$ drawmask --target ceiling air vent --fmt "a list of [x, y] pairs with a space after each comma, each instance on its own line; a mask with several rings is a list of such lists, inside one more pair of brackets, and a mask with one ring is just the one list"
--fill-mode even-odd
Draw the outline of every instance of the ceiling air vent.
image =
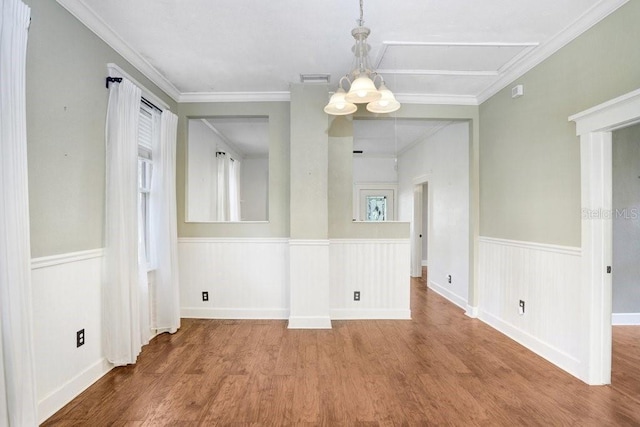
[[330, 74], [300, 74], [300, 82], [303, 83], [329, 83], [330, 79]]

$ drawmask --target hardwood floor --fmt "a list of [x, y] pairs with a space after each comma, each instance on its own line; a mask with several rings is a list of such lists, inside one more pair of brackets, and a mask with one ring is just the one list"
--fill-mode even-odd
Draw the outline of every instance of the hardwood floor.
[[181, 330], [174, 335], [158, 335], [143, 351], [136, 365], [114, 369], [43, 424], [47, 426], [96, 426], [325, 425], [330, 426], [459, 425], [504, 426], [523, 425], [577, 425], [581, 426], [640, 425], [640, 356], [638, 328], [614, 329], [613, 386], [589, 387], [477, 320], [466, 317], [461, 310], [426, 288], [424, 280], [412, 279], [412, 321], [334, 321], [332, 330], [288, 330], [286, 321], [234, 321], [184, 319]]

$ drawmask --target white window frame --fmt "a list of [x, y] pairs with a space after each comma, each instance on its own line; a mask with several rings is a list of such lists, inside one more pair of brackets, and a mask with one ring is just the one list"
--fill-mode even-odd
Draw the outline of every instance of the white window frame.
[[144, 244], [146, 257], [147, 271], [153, 271], [156, 265], [155, 260], [154, 251], [150, 243], [150, 238], [151, 232], [150, 228], [151, 200], [151, 184], [153, 177], [153, 159], [152, 152], [155, 139], [160, 137], [160, 112], [141, 100], [140, 107], [140, 119], [143, 120], [143, 116], [150, 117], [150, 131], [145, 133], [141, 132], [142, 126], [139, 125], [138, 144], [138, 214], [142, 221], [140, 225], [143, 229], [144, 242], [138, 242]]

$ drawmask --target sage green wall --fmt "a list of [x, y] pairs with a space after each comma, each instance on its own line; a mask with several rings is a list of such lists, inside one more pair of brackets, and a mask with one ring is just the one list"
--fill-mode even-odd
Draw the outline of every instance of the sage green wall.
[[53, 0], [23, 0], [31, 9], [31, 23], [28, 37], [26, 96], [31, 246], [32, 257], [38, 257], [101, 248], [103, 244], [105, 153], [105, 123], [108, 94], [104, 84], [107, 73], [106, 63], [115, 63], [176, 110], [178, 105], [168, 97], [105, 43]]
[[[567, 121], [569, 116], [640, 87], [640, 50], [637, 45], [640, 38], [640, 1], [633, 0], [622, 7], [480, 106], [480, 219], [480, 232], [481, 236], [572, 246], [581, 246], [580, 181], [580, 164], [579, 141], [575, 134], [575, 125]], [[511, 99], [510, 90], [517, 84], [524, 84], [524, 97]]]
[[322, 108], [326, 105], [328, 86], [324, 84], [292, 84], [290, 88], [291, 92], [291, 101], [290, 105], [291, 117], [290, 202], [290, 237], [294, 239], [328, 239], [328, 119]]
[[[181, 103], [178, 108], [177, 176], [176, 180], [177, 190], [178, 237], [289, 237], [289, 231], [289, 132], [289, 102], [233, 102], [231, 103]], [[269, 221], [260, 223], [245, 222], [231, 223], [185, 223], [186, 156], [188, 133], [188, 119], [207, 117], [212, 116], [269, 116]]]

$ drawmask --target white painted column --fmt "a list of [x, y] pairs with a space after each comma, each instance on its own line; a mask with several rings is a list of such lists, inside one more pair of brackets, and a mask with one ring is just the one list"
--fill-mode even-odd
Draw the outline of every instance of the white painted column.
[[329, 290], [328, 192], [328, 118], [323, 109], [328, 99], [328, 85], [294, 84], [291, 87], [291, 125], [290, 174], [291, 180], [290, 197], [290, 307], [289, 328], [320, 329], [331, 328]]

